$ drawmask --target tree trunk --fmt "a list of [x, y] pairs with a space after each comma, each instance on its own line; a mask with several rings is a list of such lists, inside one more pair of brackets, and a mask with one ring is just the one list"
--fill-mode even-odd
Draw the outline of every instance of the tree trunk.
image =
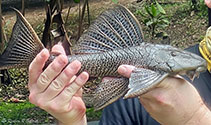
[[[0, 0], [0, 52], [1, 54], [4, 48], [3, 34], [2, 20], [2, 10], [1, 12], [2, 9], [1, 8], [2, 0]], [[4, 78], [2, 74], [3, 74], [3, 71], [0, 71], [0, 85], [3, 81], [3, 77]]]
[[2, 16], [2, 11], [1, 6], [2, 0], [0, 0], [0, 53], [2, 53], [4, 49], [5, 45], [5, 43], [3, 37], [3, 29]]
[[25, 2], [26, 1], [22, 0], [22, 11], [23, 17], [25, 14]]
[[77, 39], [79, 39], [82, 33], [83, 19], [85, 14], [85, 10], [87, 5], [88, 0], [85, 0], [82, 8], [82, 13], [80, 10], [80, 2], [79, 5], [79, 26]]
[[42, 40], [41, 40], [43, 44], [46, 48], [50, 48], [51, 44], [50, 46], [51, 43], [50, 42], [50, 27], [52, 19], [51, 18], [51, 11], [50, 13], [51, 10], [49, 5], [47, 5], [46, 10], [46, 17], [45, 26], [42, 36]]
[[69, 16], [71, 7], [71, 4], [68, 9], [68, 10], [65, 21], [65, 28], [66, 28]]
[[89, 8], [89, 4], [88, 0], [87, 1], [87, 8], [88, 20], [89, 26], [91, 24], [90, 21], [90, 17]]

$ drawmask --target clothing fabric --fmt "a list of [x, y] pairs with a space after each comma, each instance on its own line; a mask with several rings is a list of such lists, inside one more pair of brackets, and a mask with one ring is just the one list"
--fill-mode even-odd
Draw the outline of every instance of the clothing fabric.
[[[138, 98], [134, 98], [128, 99], [125, 100], [121, 98], [112, 104], [104, 108], [100, 121], [99, 125], [161, 125], [155, 120], [154, 120], [144, 108], [139, 101]], [[206, 105], [210, 107], [211, 105], [211, 74], [207, 71], [205, 72], [200, 74], [199, 78], [195, 78], [193, 82], [192, 83], [196, 88], [200, 94]], [[197, 45], [191, 47], [186, 50], [197, 54], [201, 56], [201, 55], [198, 48], [200, 48], [199, 47], [198, 43]]]
[[207, 30], [205, 38], [200, 42], [199, 46], [199, 50], [204, 59], [207, 61], [207, 68], [210, 73], [211, 71], [211, 40], [209, 36], [211, 35], [211, 28], [210, 26]]

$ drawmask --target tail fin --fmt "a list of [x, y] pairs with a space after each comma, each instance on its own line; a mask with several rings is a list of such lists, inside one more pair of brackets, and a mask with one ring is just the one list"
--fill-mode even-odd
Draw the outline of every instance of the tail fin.
[[21, 13], [16, 9], [13, 10], [16, 12], [17, 18], [16, 22], [13, 28], [12, 33], [10, 40], [6, 49], [0, 57], [0, 70], [5, 69], [21, 67], [28, 67], [31, 62], [35, 57], [44, 47], [37, 35], [31, 26]]

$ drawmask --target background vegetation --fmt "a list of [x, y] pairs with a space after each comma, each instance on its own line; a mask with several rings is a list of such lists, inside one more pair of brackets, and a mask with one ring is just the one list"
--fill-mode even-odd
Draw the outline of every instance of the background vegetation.
[[[82, 1], [78, 0], [74, 1], [65, 1], [64, 4], [55, 3], [54, 5], [50, 5], [50, 0], [45, 3], [41, 2], [38, 5], [43, 7], [32, 6], [26, 3], [24, 9], [21, 7], [22, 3], [18, 6], [25, 15], [26, 19], [30, 22], [40, 38], [44, 41], [43, 36], [44, 33], [48, 34], [45, 40], [47, 43], [51, 42], [54, 37], [50, 32], [53, 29], [57, 28], [57, 25], [62, 25], [51, 22], [45, 17], [51, 12], [52, 18], [56, 14], [49, 10], [48, 12], [45, 8], [52, 9], [52, 6], [56, 6], [55, 12], [60, 10], [64, 22], [65, 34], [60, 34], [60, 36], [66, 38], [71, 45], [74, 45], [84, 30], [86, 30], [91, 22], [102, 12], [106, 9], [115, 4], [122, 4], [129, 8], [135, 15], [141, 23], [146, 40], [153, 43], [160, 43], [169, 44], [177, 47], [184, 48], [195, 44], [202, 40], [205, 34], [207, 27], [207, 8], [202, 0], [195, 2], [192, 0], [142, 0], [142, 2], [138, 2], [135, 0], [96, 0]], [[27, 77], [27, 69], [10, 69], [5, 71], [1, 71], [0, 75], [1, 79], [0, 84], [0, 124], [34, 124], [47, 123], [45, 124], [55, 123], [55, 119], [44, 111], [33, 105], [28, 102]], [[12, 31], [12, 27], [14, 23], [15, 17], [14, 13], [10, 11], [4, 11], [1, 25], [3, 36], [0, 35], [3, 40], [0, 43], [4, 43], [0, 47], [3, 50], [7, 43]], [[99, 119], [102, 111], [94, 112], [92, 108], [87, 108], [88, 121]], [[45, 44], [50, 48], [54, 43]], [[46, 25], [50, 26], [46, 30]]]

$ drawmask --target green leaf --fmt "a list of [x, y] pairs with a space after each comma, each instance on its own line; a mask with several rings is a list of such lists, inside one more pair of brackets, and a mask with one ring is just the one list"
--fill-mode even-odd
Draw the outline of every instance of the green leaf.
[[139, 10], [135, 12], [137, 13], [135, 14], [138, 14], [145, 18], [147, 18], [147, 15], [146, 15]]
[[166, 14], [166, 13], [162, 6], [156, 1], [156, 5], [160, 13], [161, 12], [162, 14]]
[[118, 0], [112, 0], [112, 3], [113, 1], [116, 5], [118, 2]]
[[150, 21], [149, 19], [144, 19], [143, 22], [144, 24], [148, 24], [146, 23]]
[[159, 28], [164, 28], [168, 26], [167, 24], [163, 24], [160, 22], [157, 26], [161, 27]]
[[148, 26], [153, 24], [153, 22], [151, 21], [149, 21], [145, 24]]
[[154, 18], [155, 17], [157, 16], [157, 11], [154, 5], [152, 3], [151, 7], [151, 11]]
[[168, 21], [170, 20], [165, 19], [162, 19], [163, 22], [167, 24], [171, 23]]
[[167, 19], [169, 18], [164, 15], [162, 15], [160, 16], [159, 17], [160, 21], [162, 19]]
[[81, 1], [79, 0], [74, 0], [75, 3], [79, 3]]
[[145, 7], [145, 9], [147, 13], [148, 14], [152, 17], [153, 17], [152, 13], [150, 11], [150, 7]]

